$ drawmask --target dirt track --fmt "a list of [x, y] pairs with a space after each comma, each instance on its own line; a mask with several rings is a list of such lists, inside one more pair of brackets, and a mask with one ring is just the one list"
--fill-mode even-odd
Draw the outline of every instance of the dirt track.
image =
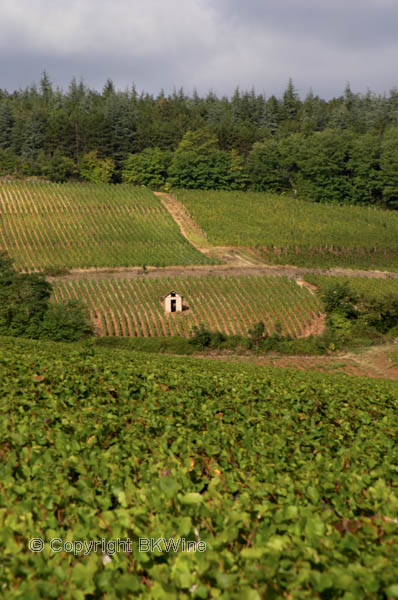
[[245, 362], [258, 365], [282, 367], [307, 371], [307, 370], [334, 373], [343, 373], [349, 375], [398, 380], [398, 366], [393, 364], [389, 356], [391, 352], [398, 350], [398, 344], [388, 344], [364, 349], [357, 352], [341, 353], [335, 355], [311, 356], [297, 356], [269, 355], [263, 356], [224, 354], [215, 352], [210, 355], [194, 355], [203, 358], [210, 358], [214, 360], [232, 362]]
[[87, 279], [135, 278], [156, 277], [197, 276], [214, 276], [227, 275], [231, 276], [248, 275], [260, 276], [264, 275], [285, 276], [296, 279], [300, 279], [307, 274], [322, 274], [330, 276], [343, 276], [377, 278], [381, 279], [392, 278], [398, 278], [398, 272], [370, 271], [337, 268], [329, 269], [297, 267], [290, 265], [283, 266], [279, 265], [244, 265], [225, 264], [211, 266], [205, 265], [191, 266], [147, 267], [145, 271], [140, 267], [97, 269], [78, 269], [72, 270], [68, 273], [57, 276], [48, 276], [47, 280], [51, 281]]

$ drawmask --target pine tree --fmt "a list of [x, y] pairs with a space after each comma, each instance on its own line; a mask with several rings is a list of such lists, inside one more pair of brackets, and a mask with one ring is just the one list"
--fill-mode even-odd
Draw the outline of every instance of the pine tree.
[[280, 120], [280, 114], [281, 110], [279, 101], [273, 94], [266, 102], [263, 119], [263, 124], [268, 130], [271, 134], [275, 134]]
[[36, 158], [40, 150], [43, 148], [44, 132], [45, 127], [42, 115], [39, 111], [33, 111], [25, 123], [24, 138], [21, 150], [22, 156], [26, 158]]
[[398, 209], [398, 127], [391, 127], [385, 131], [382, 143], [382, 149], [380, 161], [381, 173], [381, 184], [384, 204], [389, 208]]
[[14, 120], [11, 109], [10, 104], [7, 100], [3, 100], [0, 104], [0, 147], [4, 149], [10, 148], [12, 143], [12, 135]]
[[51, 82], [46, 71], [43, 71], [42, 76], [40, 82], [40, 87], [41, 97], [45, 104], [49, 104], [52, 98], [53, 93], [52, 86]]
[[117, 166], [120, 167], [127, 157], [129, 153], [133, 150], [136, 133], [136, 123], [135, 112], [129, 98], [127, 93], [115, 93], [111, 94], [109, 88], [105, 96], [105, 101], [103, 117], [104, 121], [104, 134], [107, 139], [102, 139], [100, 143], [102, 154], [113, 158]]
[[283, 118], [287, 120], [295, 120], [297, 116], [300, 106], [300, 100], [297, 92], [294, 86], [292, 78], [289, 78], [288, 85], [283, 95], [282, 102], [282, 110]]

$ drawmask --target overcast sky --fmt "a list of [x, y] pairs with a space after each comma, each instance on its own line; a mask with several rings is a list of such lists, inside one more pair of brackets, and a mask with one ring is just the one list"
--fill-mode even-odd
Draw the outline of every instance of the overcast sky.
[[237, 86], [244, 90], [253, 88], [260, 93], [281, 95], [290, 77], [303, 98], [312, 86], [314, 93], [326, 98], [341, 95], [348, 81], [353, 91], [365, 93], [368, 88], [377, 93], [387, 92], [398, 85], [398, 0], [68, 0], [0, 0], [0, 88], [12, 91], [39, 81], [43, 70], [47, 71], [53, 84], [66, 89], [72, 77], [82, 78], [89, 87], [101, 90], [107, 78], [111, 78], [118, 89], [123, 89], [135, 82], [138, 89], [157, 94], [162, 87], [167, 93], [182, 86], [188, 94], [196, 88], [201, 95], [213, 90], [219, 95], [232, 93]]

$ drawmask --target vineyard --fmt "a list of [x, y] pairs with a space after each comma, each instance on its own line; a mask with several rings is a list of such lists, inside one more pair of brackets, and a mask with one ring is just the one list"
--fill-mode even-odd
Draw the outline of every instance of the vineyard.
[[[210, 361], [172, 358], [80, 346], [1, 338], [0, 343], [0, 453], [0, 541], [2, 548], [0, 591], [7, 600], [50, 598], [67, 600], [116, 599], [218, 598], [257, 600], [264, 598], [377, 600], [398, 598], [398, 542], [397, 455], [396, 433], [398, 425], [397, 384], [345, 376], [298, 373], [263, 367], [218, 364]], [[204, 552], [139, 551], [139, 538], [183, 539], [206, 543]], [[76, 546], [75, 555], [65, 543], [105, 539], [106, 548], [85, 553]], [[118, 539], [132, 541], [132, 550], [107, 546]], [[42, 539], [42, 552], [31, 552], [28, 545], [31, 538]], [[64, 541], [60, 552], [51, 551], [50, 540]]]
[[381, 299], [387, 295], [393, 295], [398, 296], [398, 279], [388, 278], [378, 279], [374, 278], [341, 276], [332, 278], [324, 275], [310, 274], [305, 274], [305, 280], [314, 285], [323, 291], [336, 283], [348, 283], [350, 288], [355, 292], [368, 298]]
[[[398, 597], [398, 527], [397, 467], [398, 385], [392, 382], [313, 372], [303, 373], [269, 367], [140, 353], [111, 347], [131, 340], [93, 339], [68, 344], [0, 337], [0, 596], [10, 600], [50, 598], [68, 600], [168, 599], [291, 600], [391, 600]], [[221, 275], [221, 267], [201, 270], [189, 269], [154, 272], [143, 268], [138, 273], [75, 274], [52, 278], [52, 304], [76, 298], [86, 304], [97, 336], [164, 338], [185, 344], [195, 326], [246, 337], [256, 323], [263, 321], [267, 333], [300, 338], [321, 333], [325, 324], [322, 303], [310, 284], [281, 276], [241, 275], [232, 268]], [[0, 182], [0, 248], [7, 250], [20, 271], [70, 268], [215, 264], [189, 244], [166, 209], [150, 191], [129, 186]], [[317, 205], [264, 194], [181, 192], [177, 195], [214, 245], [253, 247], [268, 262], [335, 261], [339, 264], [398, 267], [398, 215], [371, 209]], [[378, 298], [398, 289], [397, 279], [336, 278], [307, 275], [307, 281], [321, 289], [346, 279], [354, 291]], [[205, 551], [154, 549], [139, 550], [139, 539], [187, 540]], [[165, 313], [163, 298], [173, 289], [184, 297], [182, 313]], [[83, 541], [101, 543], [89, 551], [66, 549]], [[130, 541], [131, 546], [114, 549], [116, 540]], [[50, 540], [60, 540], [60, 552], [52, 550]], [[161, 339], [143, 340], [139, 343], [165, 343]], [[397, 361], [393, 344], [390, 362]]]
[[219, 246], [255, 247], [265, 262], [272, 263], [330, 267], [336, 265], [369, 269], [374, 268], [398, 269], [398, 213], [384, 211], [369, 207], [325, 205], [307, 202], [293, 198], [263, 193], [207, 191], [179, 191], [175, 194], [206, 234], [210, 243]]
[[0, 247], [13, 258], [18, 269], [26, 271], [49, 269], [154, 265], [158, 266], [181, 264], [207, 264], [214, 263], [191, 246], [181, 234], [176, 224], [157, 198], [148, 190], [125, 185], [59, 184], [24, 182], [1, 182], [0, 187]]
[[[285, 277], [223, 276], [206, 277], [165, 277], [161, 278], [57, 281], [54, 292], [54, 301], [78, 298], [87, 303], [97, 334], [112, 336], [189, 336], [193, 326], [203, 324], [211, 331], [221, 331], [229, 335], [238, 334], [246, 336], [249, 328], [259, 321], [263, 321], [269, 334], [273, 334], [278, 323], [282, 326], [282, 334], [300, 338], [313, 332], [311, 324], [319, 318], [321, 307], [317, 298], [306, 289], [298, 286], [295, 281]], [[176, 290], [184, 296], [184, 311], [179, 313], [165, 314], [162, 298], [171, 290]]]

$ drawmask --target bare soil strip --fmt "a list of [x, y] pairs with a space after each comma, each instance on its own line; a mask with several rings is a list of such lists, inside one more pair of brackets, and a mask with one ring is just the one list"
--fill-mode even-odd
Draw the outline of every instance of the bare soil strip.
[[302, 370], [318, 371], [376, 378], [398, 380], [398, 367], [394, 365], [389, 357], [390, 352], [398, 348], [396, 344], [386, 344], [365, 349], [355, 353], [340, 354], [323, 356], [286, 356], [269, 354], [264, 356], [243, 355], [220, 353], [215, 352], [204, 355], [195, 354], [195, 357], [230, 362], [241, 362], [267, 366], [272, 366]]
[[[145, 270], [140, 267], [128, 267], [99, 269], [95, 268], [83, 269], [75, 269], [63, 274], [54, 276], [47, 276], [48, 281], [62, 281], [84, 279], [107, 279], [120, 278], [124, 279], [141, 278], [177, 277], [182, 276], [198, 277], [227, 275], [232, 276], [247, 275], [260, 276], [264, 275], [273, 276], [284, 276], [298, 280], [299, 285], [303, 285], [302, 278], [307, 274], [316, 274], [332, 276], [364, 277], [381, 279], [398, 278], [398, 272], [353, 270], [340, 268], [327, 269], [298, 267], [290, 265], [247, 265], [224, 264], [211, 266], [203, 265], [156, 267], [147, 266]], [[310, 290], [309, 285], [305, 281], [305, 286]]]
[[179, 227], [182, 235], [198, 250], [209, 257], [218, 259], [230, 265], [233, 265], [238, 267], [254, 265], [262, 261], [252, 251], [234, 247], [229, 247], [213, 246], [208, 242], [206, 234], [200, 227], [191, 217], [182, 203], [170, 194], [159, 192], [154, 192], [175, 221]]
[[212, 247], [208, 241], [206, 235], [197, 223], [192, 219], [182, 203], [170, 194], [159, 192], [154, 192], [166, 209], [170, 214], [179, 227], [182, 235], [197, 249], [202, 252], [205, 250], [210, 250]]

